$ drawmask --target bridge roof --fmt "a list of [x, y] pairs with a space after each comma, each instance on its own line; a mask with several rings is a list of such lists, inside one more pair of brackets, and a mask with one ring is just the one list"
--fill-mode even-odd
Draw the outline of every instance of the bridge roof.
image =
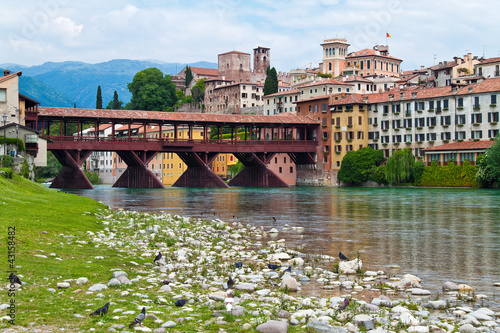
[[38, 117], [47, 118], [53, 120], [59, 119], [89, 121], [109, 122], [114, 121], [120, 123], [128, 123], [128, 121], [154, 123], [157, 121], [166, 124], [182, 124], [213, 125], [217, 124], [228, 125], [232, 124], [249, 125], [268, 125], [272, 126], [281, 125], [318, 125], [319, 121], [313, 119], [308, 117], [299, 117], [291, 114], [275, 115], [246, 115], [224, 114], [190, 113], [169, 112], [126, 110], [89, 109], [73, 108], [51, 107], [38, 107]]

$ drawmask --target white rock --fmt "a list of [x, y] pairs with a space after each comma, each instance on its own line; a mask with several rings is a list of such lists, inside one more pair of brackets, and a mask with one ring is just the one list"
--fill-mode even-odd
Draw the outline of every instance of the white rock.
[[278, 253], [272, 254], [269, 256], [269, 260], [271, 261], [276, 260], [290, 260], [291, 258], [289, 254], [282, 252], [284, 253]]
[[400, 319], [403, 324], [407, 326], [415, 326], [419, 324], [419, 321], [409, 312], [402, 312], [400, 316]]
[[417, 288], [412, 288], [411, 291], [412, 295], [417, 295], [426, 296], [431, 294], [432, 293], [428, 290]]
[[113, 287], [118, 286], [122, 283], [116, 278], [113, 278], [112, 280], [111, 278], [107, 285], [109, 287]]
[[164, 285], [160, 287], [160, 292], [171, 292], [172, 290], [172, 288], [168, 285]]
[[118, 278], [119, 276], [123, 276], [128, 277], [128, 274], [126, 272], [122, 271], [114, 271], [112, 277], [114, 278]]
[[429, 331], [429, 327], [425, 326], [411, 326], [413, 327], [409, 327], [407, 331], [409, 332], [418, 333], [428, 333]]
[[272, 229], [267, 232], [269, 233], [279, 233], [279, 232], [276, 228], [272, 228]]
[[100, 291], [108, 288], [107, 287], [107, 286], [103, 284], [96, 284], [92, 286], [87, 290], [92, 291]]
[[295, 278], [288, 276], [282, 280], [280, 288], [283, 289], [287, 289], [290, 291], [297, 291], [298, 289], [298, 284]]
[[87, 283], [88, 282], [88, 278], [84, 277], [81, 277], [77, 279], [76, 282], [77, 285], [83, 285]]
[[66, 289], [70, 287], [70, 284], [66, 282], [59, 282], [61, 283], [57, 283], [57, 287], [61, 289]]
[[342, 274], [355, 274], [360, 271], [361, 271], [362, 267], [362, 261], [359, 259], [353, 259], [355, 260], [347, 261], [343, 261], [339, 262], [339, 272]]

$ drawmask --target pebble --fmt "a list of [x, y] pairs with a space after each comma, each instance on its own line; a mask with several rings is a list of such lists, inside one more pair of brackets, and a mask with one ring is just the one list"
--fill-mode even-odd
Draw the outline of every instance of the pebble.
[[70, 287], [70, 284], [66, 282], [60, 282], [62, 283], [57, 283], [57, 287], [61, 289], [66, 289]]

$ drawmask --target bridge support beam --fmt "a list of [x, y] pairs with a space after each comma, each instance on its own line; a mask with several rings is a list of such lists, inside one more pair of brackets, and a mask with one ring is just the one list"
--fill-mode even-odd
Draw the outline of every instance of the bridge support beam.
[[230, 186], [253, 187], [289, 187], [289, 185], [285, 182], [275, 173], [267, 167], [268, 161], [276, 154], [272, 153], [264, 153], [260, 154], [252, 153], [238, 153], [233, 155], [244, 165], [244, 169], [239, 172], [229, 183]]
[[127, 165], [127, 169], [125, 171], [114, 184], [113, 187], [128, 188], [164, 188], [164, 187], [160, 180], [148, 169], [147, 165], [157, 153], [156, 151], [117, 151], [117, 153]]
[[62, 169], [61, 170], [51, 184], [49, 188], [74, 189], [92, 189], [94, 188], [81, 168], [81, 166], [85, 160], [89, 157], [92, 151], [86, 150], [52, 150], [52, 152], [57, 159], [62, 165]]
[[177, 153], [181, 160], [186, 164], [188, 168], [172, 186], [175, 187], [193, 187], [216, 188], [228, 188], [229, 186], [216, 174], [210, 169], [209, 165], [219, 153], [197, 153], [185, 152], [183, 153]]

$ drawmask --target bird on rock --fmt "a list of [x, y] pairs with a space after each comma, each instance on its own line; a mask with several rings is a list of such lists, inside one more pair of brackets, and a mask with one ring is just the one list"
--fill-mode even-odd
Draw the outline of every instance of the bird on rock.
[[285, 272], [290, 273], [292, 272], [292, 266], [289, 266], [285, 271]]
[[161, 259], [162, 257], [162, 255], [160, 251], [157, 256], [156, 254], [155, 260], [154, 258], [154, 263], [155, 263]]
[[12, 283], [16, 283], [22, 285], [22, 283], [19, 278], [18, 276], [17, 276], [13, 273], [11, 273], [9, 277], [10, 282]]
[[103, 315], [107, 314], [109, 306], [110, 303], [108, 301], [105, 305], [99, 308], [90, 314], [89, 316], [98, 316], [102, 317]]
[[349, 259], [343, 254], [341, 253], [343, 252], [339, 251], [339, 256], [340, 260], [345, 261], [349, 261]]
[[274, 217], [272, 217], [273, 221], [276, 222], [277, 222], [276, 218]]
[[164, 280], [162, 281], [163, 285], [168, 285], [172, 282], [169, 280]]
[[349, 300], [349, 296], [348, 296], [341, 302], [340, 302], [337, 309], [339, 310], [337, 311], [342, 311], [346, 309], [350, 302]]
[[236, 262], [235, 265], [236, 268], [242, 268], [242, 262]]
[[175, 306], [180, 307], [184, 306], [188, 301], [189, 300], [183, 299], [178, 299], [177, 301], [176, 299]]
[[267, 265], [269, 269], [274, 270], [275, 270], [281, 267], [280, 265], [273, 264], [269, 264]]
[[137, 315], [137, 316], [134, 320], [129, 326], [129, 328], [131, 328], [137, 324], [142, 327], [142, 323], [145, 318], [146, 315], [145, 314], [146, 309], [147, 308], [143, 307], [141, 313]]
[[228, 282], [227, 280], [227, 285], [228, 289], [232, 289], [234, 286], [234, 280], [233, 282], [232, 277], [229, 277]]

